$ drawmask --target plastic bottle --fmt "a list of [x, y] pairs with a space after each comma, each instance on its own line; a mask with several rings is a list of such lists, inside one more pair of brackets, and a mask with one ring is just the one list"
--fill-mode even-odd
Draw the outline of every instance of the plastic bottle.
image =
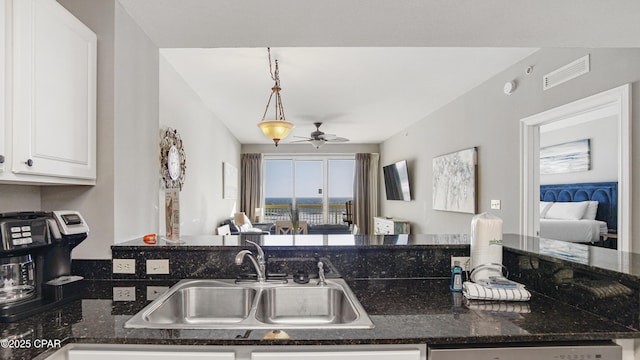
[[459, 262], [455, 261], [453, 266], [451, 270], [451, 275], [450, 290], [454, 292], [462, 292], [463, 285], [461, 284], [463, 283], [462, 278], [462, 269], [459, 265]]

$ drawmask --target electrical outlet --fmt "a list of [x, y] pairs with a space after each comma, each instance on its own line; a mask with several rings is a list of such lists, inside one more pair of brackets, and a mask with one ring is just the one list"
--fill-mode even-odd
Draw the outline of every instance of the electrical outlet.
[[148, 259], [150, 260], [146, 260], [146, 273], [149, 274], [169, 274], [169, 260], [167, 259]]
[[146, 290], [147, 292], [147, 299], [148, 301], [152, 301], [154, 300], [167, 291], [170, 288], [167, 286], [147, 286]]
[[501, 209], [501, 200], [491, 200], [491, 209]]
[[466, 256], [459, 256], [461, 257], [452, 256], [451, 259], [451, 268], [453, 268], [454, 267], [456, 262], [458, 262], [458, 266], [460, 266], [461, 267], [463, 271], [469, 271], [471, 265], [470, 261], [470, 257]]
[[113, 300], [116, 301], [135, 301], [136, 297], [135, 292], [135, 287], [113, 287]]
[[135, 268], [135, 259], [113, 259], [113, 273], [126, 274], [134, 274], [136, 273]]

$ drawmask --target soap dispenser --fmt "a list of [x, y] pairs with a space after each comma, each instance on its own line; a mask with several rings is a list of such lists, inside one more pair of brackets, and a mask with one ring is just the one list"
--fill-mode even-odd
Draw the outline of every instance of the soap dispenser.
[[463, 287], [462, 274], [462, 269], [458, 261], [454, 261], [454, 265], [451, 269], [451, 275], [450, 290], [454, 292], [462, 292]]

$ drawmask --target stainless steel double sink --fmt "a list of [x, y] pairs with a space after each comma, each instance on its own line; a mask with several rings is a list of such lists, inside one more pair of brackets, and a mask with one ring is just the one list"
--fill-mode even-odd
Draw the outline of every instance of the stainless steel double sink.
[[306, 329], [366, 329], [374, 326], [366, 312], [344, 280], [340, 279], [326, 279], [327, 285], [316, 285], [315, 281], [305, 284], [300, 284], [289, 282], [285, 284], [259, 283], [237, 283], [229, 278], [219, 280], [182, 280], [126, 322], [125, 328], [184, 329], [289, 329], [293, 328]]

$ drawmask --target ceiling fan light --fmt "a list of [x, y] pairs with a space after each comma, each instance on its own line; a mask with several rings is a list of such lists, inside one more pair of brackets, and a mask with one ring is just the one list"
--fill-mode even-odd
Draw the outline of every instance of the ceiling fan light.
[[294, 125], [293, 123], [283, 120], [264, 120], [266, 121], [261, 121], [258, 125], [262, 131], [265, 136], [273, 140], [277, 147], [279, 141], [289, 135]]
[[317, 149], [319, 149], [323, 144], [324, 146], [325, 141], [321, 139], [314, 139], [309, 142]]

